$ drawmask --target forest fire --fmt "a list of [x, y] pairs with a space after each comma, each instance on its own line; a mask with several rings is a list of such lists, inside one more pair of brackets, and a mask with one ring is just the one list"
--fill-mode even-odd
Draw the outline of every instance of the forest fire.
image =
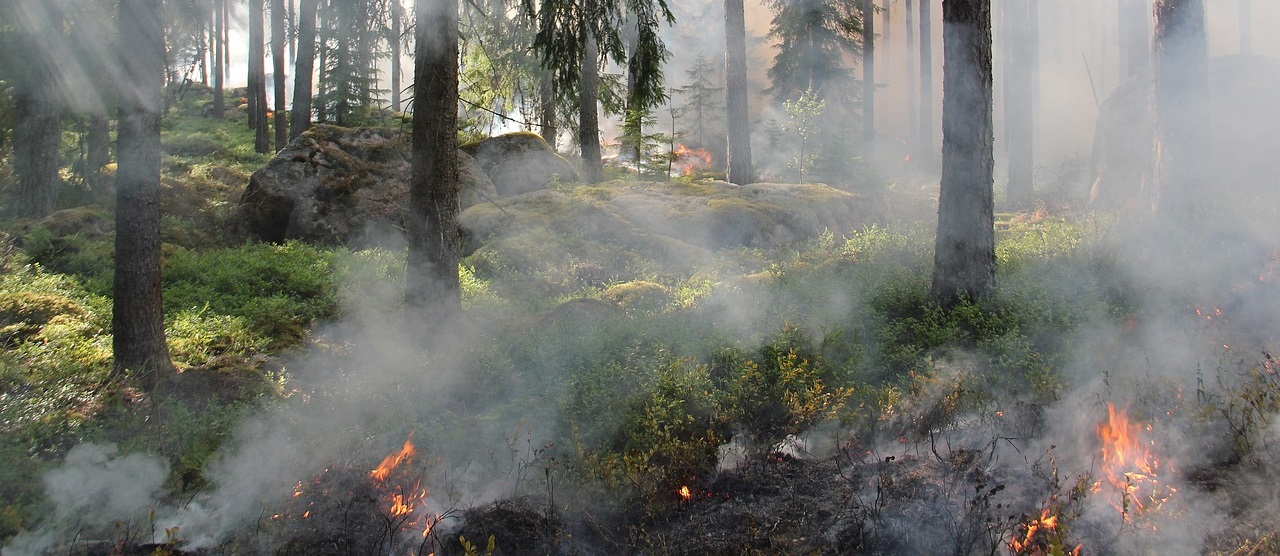
[[676, 148], [673, 152], [674, 164], [675, 168], [679, 170], [681, 176], [693, 176], [696, 172], [709, 169], [711, 165], [712, 157], [711, 153], [705, 149], [699, 148], [690, 148], [683, 144], [678, 144]]
[[689, 501], [692, 497], [692, 492], [688, 486], [681, 486], [678, 492], [679, 495], [683, 501]]
[[1144, 427], [1129, 418], [1124, 410], [1119, 410], [1112, 404], [1108, 402], [1108, 420], [1097, 427], [1098, 436], [1102, 444], [1102, 479], [1093, 485], [1095, 493], [1105, 491], [1111, 505], [1120, 511], [1125, 522], [1129, 524], [1152, 512], [1157, 511], [1177, 493], [1177, 488], [1159, 483], [1159, 476], [1162, 471], [1159, 459], [1153, 452], [1154, 441], [1143, 438], [1143, 431], [1151, 431], [1151, 425]]
[[1056, 544], [1060, 544], [1062, 532], [1059, 526], [1059, 516], [1048, 507], [1042, 509], [1039, 516], [1019, 525], [1020, 532], [1010, 539], [1009, 548], [1011, 553], [1017, 555], [1045, 555], [1055, 553], [1067, 554], [1073, 556], [1078, 556], [1082, 549], [1082, 545], [1077, 545], [1068, 552], [1053, 550]]

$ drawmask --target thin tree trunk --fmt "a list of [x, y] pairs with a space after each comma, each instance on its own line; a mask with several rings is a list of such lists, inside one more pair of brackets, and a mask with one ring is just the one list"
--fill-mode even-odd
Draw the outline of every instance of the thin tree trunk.
[[217, 38], [215, 43], [214, 66], [214, 84], [213, 117], [220, 121], [225, 117], [225, 104], [224, 81], [225, 72], [224, 59], [226, 49], [225, 36], [225, 5], [228, 0], [217, 0], [214, 10], [215, 14], [215, 34]]
[[992, 45], [991, 34], [990, 0], [943, 0], [944, 69], [943, 74], [943, 160], [931, 298], [947, 307], [965, 299], [980, 299], [994, 288], [996, 259], [994, 244], [993, 211]]
[[1209, 144], [1208, 117], [1208, 103], [1209, 95], [1204, 4], [1202, 0], [1155, 0], [1154, 85], [1156, 135], [1156, 171], [1154, 209], [1164, 217], [1178, 223], [1193, 214], [1197, 188], [1205, 186], [1207, 174], [1204, 166], [1205, 152]]
[[875, 94], [876, 90], [875, 73], [875, 7], [874, 0], [863, 0], [863, 51], [862, 55], [864, 88], [863, 93], [863, 122], [865, 161], [874, 166], [875, 162]]
[[458, 268], [461, 237], [457, 224], [459, 208], [458, 189], [457, 121], [459, 32], [458, 25], [458, 0], [416, 0], [416, 44], [410, 190], [409, 247], [406, 282], [406, 304], [429, 328], [429, 337], [449, 330], [462, 313]]
[[102, 170], [110, 161], [110, 122], [105, 111], [94, 113], [88, 116], [86, 123], [86, 162], [89, 185], [94, 191], [102, 190]]
[[199, 47], [199, 61], [201, 84], [207, 87], [209, 84], [209, 67], [208, 60], [212, 42], [211, 40], [212, 30], [205, 27], [209, 23], [202, 17], [198, 22], [198, 33], [201, 43]]
[[1005, 140], [1008, 156], [1008, 182], [1007, 197], [1009, 202], [1015, 205], [1023, 205], [1030, 202], [1034, 194], [1034, 104], [1033, 100], [1036, 62], [1033, 36], [1037, 32], [1035, 23], [1031, 18], [1031, 0], [1004, 0], [1006, 52], [1004, 76]]
[[402, 107], [401, 100], [401, 21], [403, 17], [403, 9], [400, 0], [391, 0], [391, 94], [392, 110], [397, 113], [401, 112]]
[[223, 55], [222, 66], [224, 69], [224, 79], [229, 79], [231, 75], [230, 70], [231, 67], [229, 43], [230, 45], [230, 3], [236, 0], [220, 0], [222, 8], [222, 35]]
[[292, 63], [296, 63], [297, 51], [297, 0], [287, 0], [287, 15], [286, 19], [287, 25], [291, 26], [290, 33], [286, 33], [288, 53], [288, 60]]
[[915, 156], [919, 148], [919, 139], [917, 135], [919, 127], [918, 120], [918, 98], [919, 94], [918, 81], [919, 72], [917, 66], [918, 59], [917, 52], [917, 43], [915, 39], [916, 29], [914, 18], [913, 0], [905, 0], [904, 11], [906, 34], [906, 48], [908, 85], [907, 86], [907, 99], [908, 127], [905, 134], [905, 139], [909, 159]]
[[265, 71], [265, 57], [264, 0], [249, 0], [249, 48], [248, 73], [249, 119], [251, 127], [255, 132], [255, 151], [264, 154], [272, 152], [270, 135], [268, 129]]
[[639, 82], [638, 78], [639, 62], [637, 54], [633, 51], [628, 61], [626, 89], [627, 98], [626, 111], [624, 115], [623, 146], [629, 150], [638, 170], [644, 172], [641, 163], [643, 140], [643, 112], [639, 105]]
[[116, 217], [115, 266], [113, 293], [113, 368], [116, 374], [137, 373], [145, 389], [152, 390], [174, 372], [165, 340], [161, 277], [160, 211], [159, 205], [161, 148], [160, 129], [164, 64], [164, 35], [160, 15], [163, 11], [161, 0], [120, 0], [118, 18], [121, 35], [130, 39], [121, 43], [121, 63], [128, 86], [120, 89]]
[[295, 80], [290, 130], [290, 139], [295, 138], [309, 128], [311, 124], [313, 75], [316, 50], [316, 19], [319, 0], [301, 0], [299, 8], [298, 33], [298, 53], [295, 69]]
[[598, 50], [596, 40], [587, 30], [586, 46], [580, 69], [581, 88], [579, 132], [579, 138], [582, 154], [585, 180], [589, 183], [598, 183], [604, 180], [601, 147], [599, 140], [599, 128], [597, 104], [599, 95], [598, 72]]
[[14, 114], [13, 143], [13, 172], [16, 177], [16, 198], [9, 211], [12, 216], [41, 218], [56, 210], [59, 163], [60, 127], [59, 120], [58, 93], [52, 72], [44, 69], [45, 63], [33, 56], [27, 79], [15, 84], [13, 91]]
[[920, 112], [918, 139], [920, 143], [920, 152], [924, 163], [929, 167], [933, 167], [936, 154], [932, 137], [932, 133], [934, 129], [933, 118], [933, 78], [932, 51], [931, 41], [932, 37], [931, 20], [932, 11], [930, 0], [919, 0], [920, 10]]
[[288, 123], [286, 105], [285, 45], [285, 33], [284, 0], [272, 0], [272, 33], [271, 44], [273, 64], [274, 128], [275, 151], [282, 150], [288, 141]]
[[555, 150], [557, 141], [558, 130], [556, 120], [556, 96], [554, 76], [554, 70], [543, 68], [542, 73], [542, 78], [540, 90], [540, 111], [539, 122], [544, 140]]
[[744, 186], [754, 181], [750, 139], [745, 42], [746, 38], [744, 5], [742, 0], [724, 0], [726, 49], [727, 181]]

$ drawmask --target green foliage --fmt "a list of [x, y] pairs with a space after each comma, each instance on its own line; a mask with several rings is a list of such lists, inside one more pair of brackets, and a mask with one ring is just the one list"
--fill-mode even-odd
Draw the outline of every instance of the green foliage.
[[862, 40], [861, 2], [857, 0], [770, 0], [766, 3], [774, 12], [768, 37], [778, 42], [778, 51], [767, 73], [772, 85], [765, 92], [780, 100], [790, 98], [806, 90], [812, 90], [826, 99], [843, 94], [850, 100], [856, 99], [856, 88], [852, 70], [844, 65], [845, 59], [856, 59], [860, 56]]
[[246, 244], [237, 248], [216, 249], [203, 252], [178, 251], [169, 258], [164, 273], [166, 310], [171, 317], [185, 310], [210, 311], [217, 314], [243, 318], [251, 331], [270, 339], [270, 345], [277, 348], [293, 343], [303, 335], [313, 321], [333, 316], [337, 308], [336, 288], [332, 276], [332, 252], [292, 241], [286, 245]]
[[788, 163], [789, 167], [796, 168], [798, 172], [798, 183], [804, 184], [805, 168], [812, 165], [817, 159], [817, 155], [811, 151], [807, 151], [810, 138], [820, 130], [817, 122], [823, 115], [826, 109], [826, 100], [818, 98], [814, 90], [810, 88], [800, 93], [799, 97], [784, 102], [784, 109], [789, 118], [783, 129], [787, 132], [795, 134], [799, 141], [798, 154]]

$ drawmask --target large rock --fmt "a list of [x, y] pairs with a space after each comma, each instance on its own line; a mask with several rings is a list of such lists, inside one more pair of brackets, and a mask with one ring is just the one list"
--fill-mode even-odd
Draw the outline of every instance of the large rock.
[[[408, 135], [398, 129], [374, 128], [352, 129], [318, 125], [299, 136], [262, 168], [253, 173], [241, 201], [241, 208], [248, 230], [262, 240], [277, 242], [293, 239], [323, 243], [370, 243], [407, 228], [408, 180], [410, 171]], [[491, 180], [469, 155], [459, 150], [460, 204], [462, 208], [496, 199], [497, 193]]]
[[741, 187], [722, 182], [682, 183], [611, 182], [597, 186], [580, 186], [568, 192], [542, 191], [513, 197], [497, 204], [478, 205], [462, 213], [460, 223], [468, 235], [470, 248], [475, 249], [491, 239], [538, 227], [614, 241], [638, 241], [641, 237], [654, 244], [666, 245], [661, 250], [691, 252], [745, 246], [765, 249], [807, 240], [828, 231], [838, 234], [870, 224], [873, 210], [862, 197], [821, 184], [754, 184]]
[[[1209, 80], [1211, 85], [1209, 142], [1202, 152], [1215, 194], [1247, 198], [1263, 191], [1280, 171], [1280, 150], [1273, 139], [1274, 131], [1280, 127], [1280, 60], [1256, 56], [1222, 56], [1209, 59]], [[1096, 203], [1111, 206], [1139, 206], [1148, 203], [1154, 163], [1154, 129], [1150, 96], [1151, 76], [1134, 77], [1121, 85], [1103, 105], [1095, 131], [1092, 162], [1094, 179], [1090, 198]]]
[[545, 189], [552, 181], [571, 182], [578, 180], [578, 175], [573, 166], [560, 156], [538, 135], [527, 132], [516, 132], [486, 139], [461, 148], [471, 154], [492, 180], [499, 194], [506, 197]]

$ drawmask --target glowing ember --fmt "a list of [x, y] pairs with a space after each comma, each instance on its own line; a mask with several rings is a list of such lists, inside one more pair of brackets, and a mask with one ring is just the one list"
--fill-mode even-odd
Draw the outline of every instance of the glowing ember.
[[697, 171], [705, 170], [711, 167], [712, 154], [708, 151], [700, 148], [695, 149], [691, 149], [680, 143], [673, 153], [675, 159], [674, 164], [679, 170], [682, 176], [691, 176]]
[[411, 439], [407, 439], [400, 451], [391, 454], [382, 460], [381, 464], [370, 473], [370, 477], [376, 481], [380, 482], [385, 481], [394, 469], [402, 463], [413, 456], [415, 452]]
[[[1125, 413], [1108, 403], [1108, 421], [1098, 426], [1097, 431], [1102, 444], [1102, 480], [1094, 485], [1094, 492], [1101, 492], [1105, 481], [1119, 494], [1119, 500], [1111, 499], [1112, 505], [1118, 509], [1126, 522], [1158, 509], [1178, 491], [1174, 488], [1160, 483], [1158, 479], [1161, 471], [1159, 459], [1153, 453], [1154, 441], [1142, 439], [1144, 427], [1129, 419]], [[1144, 430], [1151, 431], [1149, 424]]]
[[692, 493], [688, 486], [682, 486], [678, 492], [682, 500], [689, 501], [692, 497]]

